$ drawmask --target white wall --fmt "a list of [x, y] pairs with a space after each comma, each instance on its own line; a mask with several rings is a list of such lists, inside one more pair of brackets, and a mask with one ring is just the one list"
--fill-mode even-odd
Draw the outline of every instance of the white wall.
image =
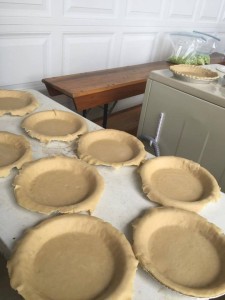
[[[164, 36], [168, 33], [179, 30], [191, 31], [195, 29], [209, 33], [217, 33], [222, 39], [219, 51], [225, 51], [225, 0], [115, 0], [0, 0], [0, 88], [16, 89], [29, 88], [44, 90], [41, 80], [43, 78], [68, 74], [142, 63], [165, 59], [168, 54], [168, 43]], [[142, 101], [142, 97], [138, 96], [128, 100], [122, 101], [118, 104], [118, 109], [129, 106]]]

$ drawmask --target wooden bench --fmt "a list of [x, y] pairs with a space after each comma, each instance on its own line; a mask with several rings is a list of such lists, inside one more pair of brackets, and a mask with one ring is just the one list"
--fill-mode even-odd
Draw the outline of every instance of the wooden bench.
[[[42, 81], [46, 86], [48, 93], [52, 96], [63, 94], [68, 96], [73, 100], [75, 107], [78, 112], [83, 111], [83, 115], [86, 116], [87, 109], [93, 108], [104, 104], [103, 126], [105, 129], [107, 125], [108, 105], [109, 103], [144, 93], [147, 80], [149, 73], [154, 70], [165, 69], [171, 65], [165, 61], [158, 61], [149, 63], [124, 67], [103, 70], [85, 73], [76, 74], [42, 79]], [[224, 63], [224, 55], [217, 53], [211, 54], [211, 63]]]

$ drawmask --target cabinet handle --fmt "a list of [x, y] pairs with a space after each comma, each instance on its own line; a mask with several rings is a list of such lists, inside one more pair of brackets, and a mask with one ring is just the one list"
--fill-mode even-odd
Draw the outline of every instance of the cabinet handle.
[[163, 123], [165, 117], [165, 113], [163, 112], [161, 112], [160, 115], [156, 132], [156, 134], [155, 138], [148, 136], [142, 136], [145, 140], [149, 141], [149, 146], [153, 148], [155, 155], [156, 156], [160, 156], [160, 149], [158, 143], [159, 142], [160, 134], [162, 129]]
[[160, 134], [162, 127], [165, 116], [165, 114], [166, 113], [162, 112], [161, 111], [160, 116], [157, 128], [155, 140], [157, 144], [159, 142]]

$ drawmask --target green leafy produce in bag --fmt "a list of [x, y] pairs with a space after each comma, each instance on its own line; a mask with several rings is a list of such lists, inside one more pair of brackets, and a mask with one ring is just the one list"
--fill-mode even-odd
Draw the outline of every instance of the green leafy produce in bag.
[[201, 53], [199, 50], [207, 41], [205, 37], [204, 37], [200, 34], [184, 32], [175, 32], [177, 33], [172, 33], [170, 34], [170, 38], [172, 45], [173, 50], [172, 53], [168, 59], [169, 62], [176, 64], [202, 65], [209, 64], [210, 62], [210, 57], [208, 53]]

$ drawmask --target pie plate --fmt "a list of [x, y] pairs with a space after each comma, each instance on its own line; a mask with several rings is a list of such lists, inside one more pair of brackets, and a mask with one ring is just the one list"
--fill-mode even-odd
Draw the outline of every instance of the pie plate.
[[104, 190], [104, 183], [103, 179], [95, 168], [78, 159], [64, 156], [57, 156], [53, 157], [42, 158], [24, 165], [20, 172], [13, 181], [15, 197], [19, 205], [29, 210], [47, 214], [54, 212], [68, 213], [86, 211], [92, 212], [95, 208]]
[[181, 65], [176, 65], [170, 66], [170, 69], [176, 78], [183, 80], [195, 83], [208, 83], [218, 79], [219, 78], [219, 74], [218, 73], [202, 67], [193, 65], [179, 64]]
[[4, 115], [5, 114], [9, 114], [18, 116], [22, 116], [31, 112], [36, 109], [39, 105], [35, 97], [30, 93], [25, 91], [9, 90], [0, 90], [0, 116]]
[[0, 131], [0, 177], [4, 177], [8, 176], [11, 170], [15, 167], [19, 169], [26, 162], [30, 161], [32, 158], [32, 153], [31, 148], [29, 143], [23, 136], [4, 131]]
[[142, 183], [142, 189], [149, 199], [162, 205], [181, 208], [197, 212], [201, 210], [204, 206], [210, 202], [218, 200], [220, 197], [220, 189], [216, 180], [211, 173], [197, 163], [190, 160], [179, 157], [169, 156], [161, 156], [145, 161], [140, 167], [138, 171], [141, 177]]
[[83, 118], [71, 112], [67, 112], [58, 110], [51, 110], [45, 111], [35, 113], [31, 115], [24, 119], [21, 125], [30, 136], [34, 138], [38, 139], [42, 142], [49, 142], [55, 140], [68, 142], [76, 139], [79, 135], [84, 133], [88, 131], [87, 124]]
[[29, 230], [21, 240], [17, 244], [13, 254], [7, 265], [9, 273], [11, 286], [15, 289], [27, 300], [47, 300], [51, 299], [58, 300], [64, 300], [69, 299], [78, 300], [82, 299], [89, 300], [89, 299], [104, 300], [108, 299], [115, 300], [131, 299], [133, 282], [137, 266], [137, 260], [136, 260], [131, 247], [125, 236], [116, 229], [110, 224], [98, 218], [79, 214], [72, 214], [53, 217], [41, 223], [37, 226]]
[[225, 236], [220, 229], [196, 213], [175, 208], [160, 207], [152, 209], [134, 223], [133, 236], [133, 250], [142, 267], [164, 285], [183, 294], [196, 297], [213, 298], [225, 294]]
[[91, 164], [98, 165], [103, 165], [115, 167], [127, 166], [134, 165], [138, 165], [145, 159], [146, 153], [143, 143], [133, 136], [123, 131], [116, 130], [112, 129], [104, 129], [100, 130], [87, 133], [80, 137], [78, 142], [77, 153], [80, 158], [85, 161]]

